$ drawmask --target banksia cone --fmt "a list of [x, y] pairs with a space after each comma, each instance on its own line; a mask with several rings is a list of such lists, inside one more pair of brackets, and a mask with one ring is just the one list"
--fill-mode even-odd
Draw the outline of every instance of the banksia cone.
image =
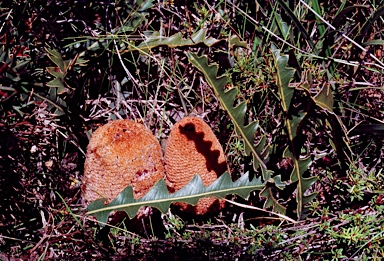
[[135, 199], [146, 194], [155, 183], [164, 177], [164, 169], [162, 159], [162, 153], [160, 145], [155, 136], [141, 124], [136, 123], [130, 120], [117, 120], [108, 123], [95, 131], [88, 146], [84, 169], [83, 186], [83, 197], [88, 203], [100, 198], [107, 198], [107, 203], [113, 199], [125, 188], [129, 185], [133, 186]]
[[[215, 181], [221, 174], [228, 170], [223, 150], [219, 142], [210, 127], [201, 119], [193, 117], [186, 117], [175, 124], [172, 129], [166, 146], [164, 158], [167, 185], [170, 192], [174, 192], [185, 186], [192, 178], [196, 174], [200, 175], [205, 186], [209, 185]], [[214, 198], [205, 198], [200, 200], [196, 206], [192, 206], [185, 204], [178, 204], [183, 210], [192, 211], [199, 215], [204, 214], [211, 210], [217, 210], [223, 206], [225, 202]]]

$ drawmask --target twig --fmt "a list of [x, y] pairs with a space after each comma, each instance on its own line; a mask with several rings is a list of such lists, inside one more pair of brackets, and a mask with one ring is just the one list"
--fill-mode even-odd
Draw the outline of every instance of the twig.
[[120, 54], [120, 52], [117, 45], [115, 38], [114, 40], [113, 40], [116, 51], [117, 54], [121, 64], [127, 75], [133, 82], [138, 88], [139, 84], [138, 82], [129, 71], [127, 67], [125, 65]]
[[296, 221], [282, 214], [277, 213], [272, 211], [270, 211], [256, 207], [247, 205], [246, 204], [242, 204], [231, 200], [225, 199], [228, 202], [235, 205], [246, 208], [251, 209], [262, 211], [270, 214], [275, 215], [285, 220], [295, 224], [299, 222], [297, 221]]

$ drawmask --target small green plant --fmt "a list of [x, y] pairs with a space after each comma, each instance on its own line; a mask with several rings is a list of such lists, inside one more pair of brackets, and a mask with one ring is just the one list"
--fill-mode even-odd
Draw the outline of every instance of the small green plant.
[[184, 233], [183, 231], [182, 238], [182, 239], [186, 240], [190, 240], [192, 237], [192, 236], [191, 232], [189, 232], [185, 231]]
[[349, 180], [350, 181], [346, 184], [347, 188], [348, 193], [349, 192], [351, 201], [357, 200], [359, 201], [363, 200], [365, 193], [373, 193], [374, 188], [375, 180], [372, 174], [368, 175], [366, 175], [362, 169], [352, 165], [348, 171], [347, 173]]
[[185, 224], [182, 219], [181, 219], [177, 216], [169, 212], [168, 215], [169, 215], [168, 218], [169, 225], [174, 229], [178, 231], [182, 229], [185, 225]]
[[137, 235], [132, 235], [130, 238], [129, 242], [131, 242], [129, 243], [135, 246], [139, 246], [141, 242], [141, 237]]
[[[170, 239], [179, 234], [179, 233], [185, 226], [185, 222], [179, 217], [175, 215], [170, 212], [166, 213], [168, 214], [163, 215], [164, 222], [167, 223], [166, 226], [167, 231], [165, 235], [165, 238]], [[188, 238], [188, 232], [183, 232], [183, 233], [182, 237], [186, 239]]]
[[343, 249], [341, 248], [337, 248], [339, 249], [331, 249], [332, 257], [332, 259], [330, 260], [335, 261], [341, 260], [347, 257], [343, 255]]

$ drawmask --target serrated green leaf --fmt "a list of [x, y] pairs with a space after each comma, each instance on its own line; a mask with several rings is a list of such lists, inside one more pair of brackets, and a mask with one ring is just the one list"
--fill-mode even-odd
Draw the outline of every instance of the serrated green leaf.
[[57, 51], [53, 49], [46, 49], [49, 55], [48, 56], [49, 59], [56, 64], [62, 73], [65, 73], [66, 71], [66, 65], [62, 58], [61, 54]]
[[281, 179], [281, 176], [279, 175], [276, 176], [268, 179], [268, 182], [273, 183], [277, 186], [276, 187], [280, 189], [280, 190], [284, 189], [286, 185], [285, 182], [284, 183]]
[[314, 200], [318, 193], [314, 192], [315, 193], [312, 193], [303, 197], [303, 205], [304, 205], [312, 201], [313, 200]]
[[318, 179], [315, 177], [304, 178], [304, 173], [307, 172], [309, 167], [312, 162], [311, 158], [308, 156], [303, 158], [299, 154], [302, 145], [294, 141], [301, 127], [303, 120], [308, 113], [302, 111], [297, 114], [299, 115], [291, 115], [289, 109], [294, 93], [294, 89], [288, 86], [294, 73], [294, 69], [288, 67], [288, 56], [284, 55], [280, 57], [280, 51], [273, 46], [272, 49], [274, 56], [275, 64], [277, 71], [277, 86], [279, 91], [280, 99], [283, 109], [285, 112], [285, 124], [290, 144], [286, 148], [283, 154], [283, 156], [292, 160], [294, 166], [290, 178], [292, 183], [297, 182], [296, 198], [297, 206], [296, 210], [298, 219], [302, 218], [303, 214], [305, 210], [304, 206], [307, 202], [308, 198], [304, 194], [307, 189]]
[[266, 198], [263, 208], [267, 209], [267, 208], [271, 207], [275, 210], [273, 211], [283, 214], [287, 213], [286, 212], [286, 207], [280, 204], [274, 196], [272, 192], [272, 189], [268, 187], [265, 187], [260, 193], [260, 197], [262, 197]]
[[299, 219], [302, 217], [302, 214], [305, 209], [304, 205], [309, 202], [307, 197], [304, 194], [306, 190], [318, 180], [317, 176], [307, 178], [303, 177], [304, 173], [308, 170], [309, 167], [312, 162], [311, 158], [309, 156], [305, 158], [299, 158], [299, 156], [295, 156], [289, 149], [288, 146], [284, 152], [284, 157], [291, 158], [293, 162], [294, 166], [290, 178], [291, 182], [297, 182], [296, 200], [297, 204], [297, 215]]
[[206, 80], [213, 89], [222, 106], [226, 111], [231, 119], [232, 123], [234, 124], [236, 133], [243, 139], [246, 155], [252, 154], [253, 158], [253, 165], [255, 170], [260, 166], [262, 170], [264, 180], [268, 179], [267, 169], [265, 163], [259, 154], [260, 151], [264, 151], [263, 143], [255, 144], [255, 135], [259, 126], [257, 121], [252, 122], [246, 126], [244, 124], [244, 119], [247, 108], [246, 103], [242, 102], [234, 107], [236, 97], [238, 90], [234, 88], [227, 90], [225, 88], [228, 80], [226, 75], [217, 77], [218, 67], [216, 63], [208, 65], [208, 60], [206, 56], [201, 56], [199, 57], [194, 53], [188, 51], [187, 55], [191, 63], [204, 74]]
[[333, 94], [329, 85], [327, 85], [322, 88], [322, 89], [313, 99], [318, 106], [330, 112], [333, 112], [333, 102], [334, 104]]
[[[340, 117], [333, 112], [333, 106], [334, 102], [333, 93], [329, 85], [324, 86], [314, 97], [309, 89], [308, 83], [304, 83], [297, 88], [306, 91], [309, 96], [314, 101], [315, 105], [327, 112], [327, 114], [330, 116], [325, 120], [332, 130], [333, 134], [333, 140], [330, 142], [335, 149], [338, 155], [338, 158], [341, 159], [347, 158], [348, 159], [352, 158], [350, 155], [352, 155], [352, 151], [349, 145], [349, 140], [346, 129]], [[346, 161], [341, 163], [342, 166], [349, 167]], [[350, 156], [345, 157], [346, 154]]]
[[[235, 182], [231, 180], [230, 174], [226, 172], [222, 175], [213, 183], [206, 187], [203, 183], [199, 175], [195, 175], [191, 181], [183, 188], [171, 194], [168, 190], [164, 180], [160, 180], [146, 195], [138, 199], [134, 199], [132, 186], [129, 186], [125, 189], [108, 205], [104, 205], [105, 199], [99, 199], [91, 203], [87, 209], [87, 214], [95, 216], [101, 222], [105, 224], [111, 211], [124, 211], [128, 214], [129, 218], [133, 218], [141, 207], [148, 206], [159, 209], [161, 212], [166, 213], [173, 202], [181, 202], [195, 205], [202, 197], [212, 197], [223, 198], [227, 195], [232, 194], [236, 194], [243, 198], [247, 198], [250, 192], [256, 190], [260, 190], [264, 188], [264, 184], [260, 178], [254, 178], [250, 182], [248, 172]], [[275, 183], [280, 187], [285, 185], [278, 176]]]
[[56, 71], [56, 67], [47, 67], [47, 69], [48, 73], [57, 78], [64, 78], [64, 74], [62, 72], [58, 71]]
[[[307, 158], [297, 160], [298, 164], [295, 164], [290, 177], [291, 182], [297, 182], [301, 177], [300, 177], [304, 172], [308, 170], [309, 166], [312, 162], [311, 158], [309, 157], [305, 157]], [[290, 151], [288, 146], [284, 152], [284, 157], [293, 159], [294, 157], [292, 153]], [[289, 151], [289, 153], [286, 152]]]
[[300, 112], [298, 116], [294, 115], [291, 116], [291, 119], [288, 119], [287, 121], [289, 125], [289, 129], [291, 133], [290, 134], [292, 140], [296, 137], [298, 133], [298, 129], [300, 129], [302, 121], [305, 117], [307, 114], [308, 113]]
[[292, 99], [294, 91], [294, 88], [289, 87], [289, 84], [294, 74], [295, 69], [287, 67], [289, 57], [286, 55], [280, 55], [280, 50], [273, 45], [272, 46], [272, 50], [277, 72], [276, 78], [277, 87], [278, 85], [279, 94], [284, 112], [288, 112]]
[[137, 11], [141, 12], [146, 11], [148, 9], [152, 8], [153, 6], [153, 0], [144, 0], [146, 1], [139, 0], [138, 2], [137, 0], [137, 5], [141, 6], [139, 7], [141, 8]]
[[56, 93], [60, 94], [64, 92], [65, 88], [63, 83], [62, 78], [56, 78], [47, 83], [47, 86], [52, 87], [58, 88], [58, 92]]
[[[206, 33], [207, 35], [207, 29], [201, 29], [195, 33], [191, 37], [183, 38], [183, 34], [179, 32], [169, 37], [162, 37], [160, 33], [156, 31], [151, 35], [143, 42], [137, 46], [124, 51], [140, 50], [142, 52], [147, 53], [151, 49], [160, 46], [167, 46], [171, 48], [187, 46], [194, 46], [199, 44], [203, 44], [210, 47], [226, 39], [218, 39], [211, 37], [207, 38]], [[246, 42], [240, 40], [237, 36], [234, 36], [229, 39], [229, 43], [231, 47], [235, 46], [247, 48]]]
[[162, 37], [159, 32], [155, 32], [150, 36], [149, 36], [147, 40], [141, 43], [137, 48], [144, 52], [148, 52], [148, 50], [158, 46], [165, 45], [171, 48], [179, 47], [184, 46], [192, 46], [203, 43], [208, 46], [212, 46], [212, 45], [221, 41], [212, 37], [206, 38], [207, 29], [201, 29], [195, 33], [189, 38], [183, 38], [183, 34], [179, 32], [169, 37]]
[[229, 43], [230, 44], [230, 48], [237, 47], [249, 48], [247, 42], [245, 41], [240, 40], [240, 38], [238, 36], [234, 35], [232, 36], [231, 37]]

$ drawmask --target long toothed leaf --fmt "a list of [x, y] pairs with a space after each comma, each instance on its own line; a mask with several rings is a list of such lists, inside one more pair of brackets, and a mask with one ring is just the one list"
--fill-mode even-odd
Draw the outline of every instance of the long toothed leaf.
[[[132, 186], [129, 186], [125, 189], [108, 205], [104, 205], [105, 199], [100, 199], [93, 202], [87, 208], [87, 214], [95, 216], [101, 223], [106, 223], [109, 215], [113, 211], [125, 211], [131, 219], [136, 215], [140, 207], [149, 206], [159, 209], [162, 213], [166, 213], [173, 202], [181, 202], [195, 205], [199, 199], [206, 197], [212, 197], [223, 198], [227, 195], [232, 194], [236, 194], [243, 198], [247, 198], [250, 192], [256, 190], [260, 190], [264, 188], [264, 184], [260, 178], [254, 178], [250, 182], [248, 172], [235, 182], [232, 181], [229, 173], [223, 173], [215, 182], [208, 186], [204, 185], [199, 175], [195, 175], [191, 181], [186, 186], [174, 193], [169, 193], [164, 180], [160, 180], [146, 195], [138, 199], [134, 199]], [[276, 185], [282, 188], [285, 185], [276, 176]]]
[[305, 157], [300, 157], [301, 145], [294, 141], [301, 127], [303, 120], [306, 116], [306, 112], [299, 112], [298, 115], [289, 115], [290, 107], [293, 97], [295, 89], [289, 86], [289, 84], [294, 74], [294, 69], [289, 67], [288, 66], [288, 55], [280, 55], [280, 50], [273, 46], [272, 47], [272, 51], [274, 56], [275, 64], [277, 71], [277, 86], [279, 91], [280, 101], [285, 114], [285, 127], [286, 127], [289, 140], [289, 144], [284, 151], [283, 156], [292, 160], [294, 168], [293, 169], [290, 178], [291, 182], [297, 182], [296, 197], [297, 206], [296, 210], [298, 219], [302, 218], [305, 211], [304, 205], [310, 201], [316, 194], [312, 194], [308, 196], [304, 195], [307, 189], [317, 180], [317, 176], [308, 178], [304, 177], [304, 173], [307, 172], [309, 167], [312, 162], [311, 158], [309, 156]]
[[[245, 120], [244, 120], [247, 109], [246, 103], [242, 102], [235, 106], [234, 107], [237, 90], [235, 87], [226, 91], [227, 76], [217, 76], [218, 70], [218, 64], [212, 64], [208, 65], [208, 60], [206, 56], [198, 56], [194, 53], [188, 51], [187, 55], [191, 63], [203, 73], [207, 82], [214, 90], [216, 96], [220, 101], [222, 106], [227, 112], [231, 119], [233, 124], [234, 124], [236, 133], [243, 139], [246, 154], [248, 155], [252, 154], [254, 167], [255, 171], [260, 166], [262, 171], [264, 180], [268, 180], [269, 176], [265, 163], [268, 153], [264, 153], [265, 157], [261, 158], [261, 152], [265, 152], [269, 149], [265, 147], [265, 142], [260, 142], [255, 145], [255, 135], [259, 126], [256, 120], [245, 126]], [[261, 141], [263, 141], [262, 137]]]

